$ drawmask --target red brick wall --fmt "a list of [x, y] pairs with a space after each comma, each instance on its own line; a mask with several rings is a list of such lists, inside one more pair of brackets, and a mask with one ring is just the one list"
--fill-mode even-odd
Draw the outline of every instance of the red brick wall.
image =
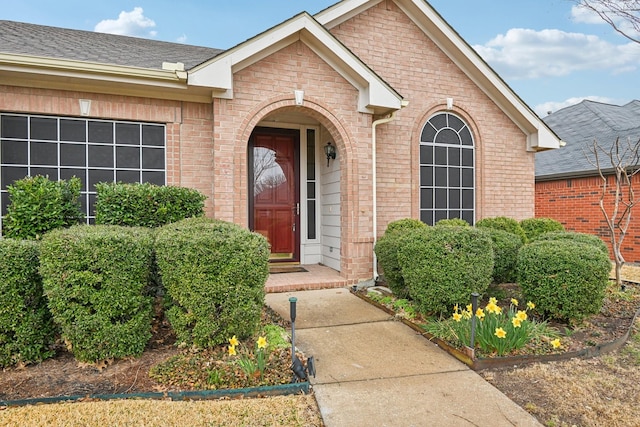
[[[547, 217], [555, 219], [561, 222], [567, 230], [596, 235], [602, 239], [611, 248], [609, 229], [600, 208], [599, 203], [602, 192], [602, 179], [598, 177], [586, 177], [536, 183], [536, 198], [535, 211], [536, 217]], [[626, 236], [623, 242], [622, 252], [626, 262], [640, 262], [640, 210], [637, 206], [632, 212], [631, 222]], [[615, 190], [613, 177], [608, 177], [609, 190], [604, 203], [610, 216], [613, 212], [613, 194]], [[636, 189], [640, 183], [640, 176], [635, 176], [633, 184]]]

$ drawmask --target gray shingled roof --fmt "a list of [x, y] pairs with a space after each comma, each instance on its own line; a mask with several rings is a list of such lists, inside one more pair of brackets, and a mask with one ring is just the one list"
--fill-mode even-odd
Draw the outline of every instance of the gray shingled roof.
[[162, 62], [183, 62], [188, 70], [220, 54], [224, 50], [124, 36], [77, 30], [66, 29], [4, 20], [0, 20], [0, 52], [5, 53], [30, 55], [60, 59], [75, 60], [156, 69], [162, 69]]
[[536, 179], [540, 180], [592, 175], [597, 171], [589, 162], [584, 154], [595, 140], [607, 151], [618, 138], [625, 141], [630, 137], [632, 144], [640, 140], [640, 100], [635, 100], [623, 106], [618, 106], [585, 100], [578, 104], [564, 108], [547, 116], [542, 120], [566, 143], [565, 147], [536, 154]]

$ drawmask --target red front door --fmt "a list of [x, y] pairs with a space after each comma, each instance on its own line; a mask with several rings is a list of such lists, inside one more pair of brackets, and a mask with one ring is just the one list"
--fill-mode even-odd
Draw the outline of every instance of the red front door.
[[279, 129], [257, 128], [252, 134], [249, 146], [250, 210], [250, 228], [266, 237], [271, 245], [271, 261], [299, 261], [299, 199], [297, 166], [298, 162], [299, 132]]

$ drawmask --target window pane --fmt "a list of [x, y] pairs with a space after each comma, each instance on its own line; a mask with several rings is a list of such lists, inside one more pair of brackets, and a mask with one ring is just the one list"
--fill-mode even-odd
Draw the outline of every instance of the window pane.
[[474, 176], [473, 169], [462, 169], [462, 186], [466, 188], [473, 188], [474, 186]]
[[51, 142], [31, 142], [30, 147], [30, 155], [31, 165], [58, 165], [57, 148], [57, 143]]
[[143, 145], [160, 146], [164, 147], [165, 143], [165, 127], [157, 125], [142, 125], [142, 141]]
[[33, 167], [32, 166], [30, 175], [33, 176], [39, 175], [47, 177], [51, 180], [53, 181], [57, 181], [58, 179], [58, 169], [56, 168], [51, 168], [43, 167], [39, 168], [37, 167]]
[[465, 126], [464, 122], [457, 117], [453, 115], [449, 114], [448, 117], [448, 126], [457, 132]]
[[465, 211], [462, 211], [462, 219], [463, 219], [469, 223], [471, 225], [475, 224], [474, 223], [474, 216], [473, 211], [469, 210]]
[[310, 199], [315, 199], [316, 193], [316, 187], [314, 182], [308, 182], [307, 185], [307, 198]]
[[433, 164], [433, 146], [425, 145], [421, 145], [420, 148], [420, 163], [423, 164]]
[[435, 207], [438, 208], [442, 209], [446, 209], [448, 205], [448, 197], [447, 190], [445, 189], [436, 189], [435, 192]]
[[80, 120], [60, 119], [60, 141], [85, 142], [86, 140], [86, 120]]
[[435, 164], [438, 165], [447, 165], [447, 148], [445, 147], [435, 147]]
[[145, 183], [150, 183], [158, 185], [165, 185], [165, 173], [163, 172], [153, 172], [143, 171], [142, 174], [142, 182]]
[[116, 168], [140, 168], [140, 149], [137, 147], [116, 147]]
[[89, 186], [88, 191], [95, 191], [94, 187], [96, 183], [103, 182], [114, 182], [114, 175], [113, 170], [103, 170], [89, 169]]
[[28, 164], [28, 146], [26, 141], [19, 141], [1, 140], [0, 160], [5, 164], [19, 164], [24, 165]]
[[463, 145], [468, 146], [473, 146], [473, 139], [470, 130], [466, 126], [460, 133], [460, 137]]
[[426, 224], [430, 225], [434, 225], [433, 218], [433, 212], [429, 210], [422, 210], [420, 213], [420, 220]]
[[142, 155], [143, 158], [142, 163], [142, 169], [164, 169], [165, 165], [164, 154], [164, 149], [150, 148], [142, 148]]
[[81, 191], [86, 191], [86, 186], [85, 169], [63, 168], [60, 171], [60, 179], [68, 180], [75, 176], [76, 177], [82, 180], [82, 186]]
[[316, 239], [316, 204], [315, 200], [307, 200], [308, 226], [308, 232], [307, 239]]
[[437, 135], [435, 142], [443, 144], [460, 145], [460, 140], [457, 133], [450, 129], [442, 129]]
[[88, 121], [88, 138], [89, 142], [98, 143], [113, 143], [113, 122]]
[[141, 175], [140, 171], [116, 171], [116, 181], [126, 183], [139, 183], [141, 179]]
[[89, 194], [89, 198], [88, 196], [89, 202], [89, 215], [91, 216], [95, 216], [95, 206], [97, 198], [97, 195], [95, 194]]
[[461, 163], [461, 149], [456, 147], [452, 147], [448, 148], [448, 162], [449, 166], [459, 166]]
[[4, 115], [1, 117], [0, 132], [0, 136], [3, 138], [11, 138], [26, 139], [28, 136], [28, 122], [26, 116], [16, 116]]
[[433, 190], [431, 189], [421, 189], [420, 191], [421, 197], [420, 204], [420, 208], [423, 209], [433, 208], [434, 204], [433, 203]]
[[116, 144], [140, 145], [140, 126], [137, 124], [120, 123], [116, 123]]
[[461, 190], [457, 189], [453, 189], [449, 190], [449, 207], [452, 209], [457, 209], [461, 208]]
[[472, 190], [462, 190], [462, 208], [465, 209], [473, 209], [474, 207], [474, 191]]
[[473, 155], [473, 150], [468, 149], [464, 149], [463, 151], [462, 149], [462, 166], [472, 167], [474, 166]]
[[315, 162], [316, 164], [315, 141], [315, 130], [309, 129], [307, 132], [307, 180], [316, 180]]
[[445, 167], [436, 167], [435, 170], [435, 186], [440, 187], [446, 187], [447, 185], [447, 168]]
[[449, 183], [449, 187], [460, 187], [461, 182], [460, 181], [460, 169], [458, 168], [449, 168], [448, 171]]
[[49, 118], [31, 117], [30, 122], [30, 138], [40, 140], [51, 140], [55, 141], [58, 139], [57, 126], [57, 119], [53, 118]]
[[60, 164], [64, 166], [86, 166], [86, 144], [72, 144], [60, 143]]
[[421, 175], [420, 173], [421, 186], [432, 186], [434, 181], [433, 178], [433, 170], [434, 168], [430, 166], [421, 166]]
[[426, 142], [430, 143], [434, 142], [435, 137], [436, 135], [436, 131], [430, 122], [428, 122], [423, 129], [420, 141], [422, 142]]
[[10, 203], [9, 195], [10, 194], [6, 192], [2, 192], [0, 198], [1, 196], [1, 202], [2, 206], [1, 215], [4, 216], [7, 214], [7, 208]]
[[448, 214], [447, 210], [436, 210], [434, 214], [434, 224], [441, 220], [446, 219], [448, 218]]
[[2, 190], [6, 190], [7, 186], [12, 184], [16, 181], [28, 176], [28, 167], [18, 167], [6, 166], [2, 167], [0, 176], [2, 185]]
[[96, 167], [113, 167], [113, 146], [103, 146], [89, 145], [88, 150], [88, 160], [89, 166]]

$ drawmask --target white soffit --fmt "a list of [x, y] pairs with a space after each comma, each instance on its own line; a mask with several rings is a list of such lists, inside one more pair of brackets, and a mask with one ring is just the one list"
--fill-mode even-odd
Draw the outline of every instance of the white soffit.
[[483, 91], [527, 136], [529, 150], [541, 150], [559, 148], [560, 140], [532, 110], [527, 106], [489, 66], [435, 10], [425, 0], [345, 0], [315, 15], [319, 23], [329, 29], [333, 28], [365, 10], [378, 4], [382, 1], [394, 1], [407, 16]]
[[304, 43], [359, 91], [358, 111], [374, 113], [400, 109], [402, 105], [402, 97], [342, 44], [313, 18], [305, 12], [231, 49], [196, 67], [189, 72], [188, 85], [213, 88], [213, 97], [233, 98], [233, 74], [299, 40]]

